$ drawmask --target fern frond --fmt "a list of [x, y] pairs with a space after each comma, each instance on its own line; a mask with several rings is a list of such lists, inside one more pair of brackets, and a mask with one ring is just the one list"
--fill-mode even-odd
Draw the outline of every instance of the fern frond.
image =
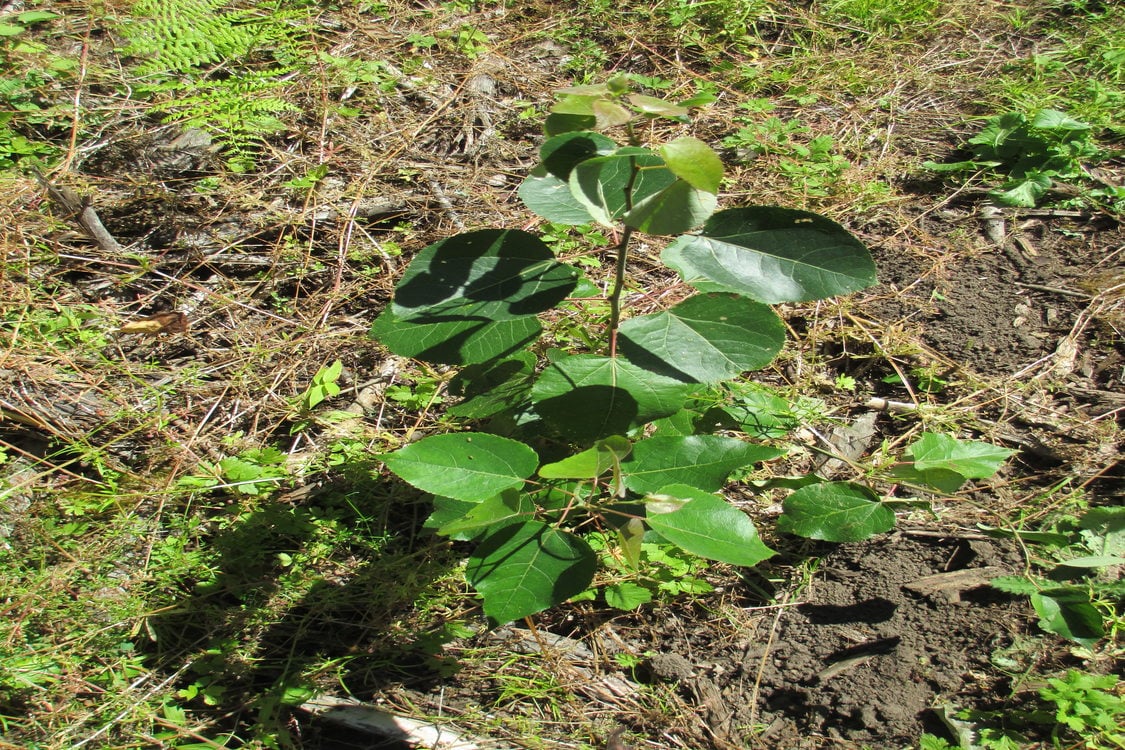
[[178, 121], [207, 131], [221, 144], [241, 155], [265, 135], [285, 128], [278, 114], [299, 110], [281, 95], [282, 78], [300, 69], [308, 55], [300, 42], [310, 32], [307, 17], [273, 8], [234, 7], [232, 0], [138, 0], [132, 9], [135, 20], [122, 28], [129, 42], [122, 52], [143, 59], [133, 71], [145, 81], [138, 91], [153, 97], [155, 109], [167, 115], [165, 121]]

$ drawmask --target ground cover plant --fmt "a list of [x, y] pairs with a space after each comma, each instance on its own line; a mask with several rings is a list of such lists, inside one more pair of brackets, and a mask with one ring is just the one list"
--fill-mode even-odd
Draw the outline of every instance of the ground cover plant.
[[[0, 172], [4, 193], [0, 384], [0, 747], [369, 747], [322, 706], [345, 695], [508, 747], [1120, 747], [1122, 305], [1122, 9], [1103, 2], [639, 2], [258, 3], [251, 0], [93, 4], [67, 0], [8, 5], [0, 13]], [[821, 252], [804, 272], [791, 261], [801, 242]]]

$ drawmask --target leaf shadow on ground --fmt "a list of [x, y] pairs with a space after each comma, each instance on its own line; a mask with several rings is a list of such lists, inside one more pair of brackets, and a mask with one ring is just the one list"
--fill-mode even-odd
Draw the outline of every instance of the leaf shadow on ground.
[[[393, 487], [390, 492], [377, 481], [368, 487], [332, 490], [299, 506], [274, 500], [213, 536], [211, 546], [220, 553], [215, 578], [195, 586], [188, 596], [171, 602], [148, 620], [159, 661], [172, 669], [190, 663], [190, 671], [181, 680], [184, 686], [215, 687], [242, 712], [258, 713], [257, 730], [269, 736], [285, 732], [287, 711], [319, 691], [367, 696], [392, 682], [406, 682], [423, 691], [436, 685], [450, 665], [440, 660], [442, 602], [435, 600], [436, 582], [451, 575], [458, 561], [445, 545], [421, 529], [427, 505]], [[349, 551], [336, 550], [335, 555], [346, 554], [346, 562], [308, 560], [309, 570], [299, 571], [280, 561], [302, 559], [315, 547], [315, 524], [328, 515], [341, 526], [371, 525], [370, 508], [357, 508], [365, 499], [389, 504], [382, 519]], [[233, 718], [231, 728], [246, 729], [246, 716]]]

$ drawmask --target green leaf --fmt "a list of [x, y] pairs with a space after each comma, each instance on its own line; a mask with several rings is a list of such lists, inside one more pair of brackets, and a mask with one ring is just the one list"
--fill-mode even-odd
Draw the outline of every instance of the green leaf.
[[683, 485], [673, 485], [663, 488], [652, 496], [657, 499], [668, 496], [688, 501], [677, 509], [666, 513], [648, 513], [647, 520], [648, 525], [668, 541], [693, 554], [709, 559], [741, 566], [753, 566], [777, 553], [762, 542], [750, 518], [721, 498], [694, 487]]
[[669, 170], [696, 189], [717, 194], [723, 175], [723, 166], [720, 158], [710, 146], [698, 139], [684, 136], [676, 139], [662, 146], [659, 151]]
[[602, 91], [594, 91], [592, 87], [587, 92], [576, 87], [571, 87], [571, 89], [557, 92], [564, 95], [550, 109], [551, 113], [568, 115], [593, 116], [593, 104], [608, 92], [608, 88]]
[[568, 182], [548, 172], [544, 165], [537, 165], [521, 184], [518, 190], [518, 195], [527, 208], [539, 216], [551, 222], [572, 226], [592, 223], [594, 218], [584, 205], [573, 195]]
[[466, 573], [467, 580], [483, 597], [485, 614], [498, 625], [532, 615], [583, 592], [592, 581], [596, 563], [596, 555], [586, 542], [573, 534], [558, 530], [538, 521], [508, 524], [488, 533], [469, 558]]
[[1110, 555], [1087, 555], [1059, 561], [1059, 565], [1074, 568], [1091, 568], [1108, 567], [1118, 565], [1125, 565], [1125, 558], [1118, 557]]
[[671, 436], [651, 438], [634, 443], [632, 456], [622, 464], [626, 487], [637, 493], [652, 493], [667, 485], [680, 484], [692, 486], [706, 492], [719, 490], [733, 471], [748, 465], [778, 457], [783, 452], [775, 448], [748, 443], [734, 438], [715, 435], [696, 435], [684, 437]]
[[708, 221], [699, 235], [681, 237], [664, 249], [662, 259], [688, 282], [706, 291], [728, 291], [768, 303], [814, 300], [852, 292], [874, 284], [876, 280], [874, 263], [864, 245], [840, 225], [814, 213], [790, 209], [757, 206], [719, 212]]
[[602, 99], [593, 100], [592, 108], [595, 119], [595, 128], [604, 129], [624, 124], [630, 121], [633, 116], [626, 108], [615, 102]]
[[633, 517], [617, 528], [616, 532], [619, 548], [623, 559], [632, 569], [637, 570], [641, 565], [643, 539], [645, 530], [643, 521], [639, 518]]
[[591, 448], [557, 462], [546, 464], [539, 469], [539, 476], [545, 479], [592, 479], [600, 476], [618, 466], [631, 453], [632, 445], [625, 437], [612, 436], [599, 441]]
[[410, 444], [383, 458], [387, 465], [397, 476], [418, 489], [437, 495], [468, 501], [483, 501], [507, 489], [522, 487], [525, 479], [535, 471], [538, 461], [536, 453], [529, 447], [517, 441], [485, 433], [455, 433], [431, 436]]
[[1089, 647], [1095, 644], [1104, 634], [1101, 614], [1089, 601], [1069, 596], [1054, 597], [1047, 592], [1041, 592], [1030, 595], [1032, 606], [1040, 617], [1039, 625], [1044, 630]]
[[453, 416], [471, 419], [482, 419], [519, 406], [528, 396], [534, 375], [535, 355], [524, 350], [509, 358], [464, 368], [450, 381], [449, 391], [452, 395], [461, 397], [464, 401], [449, 408], [446, 412]]
[[372, 334], [397, 354], [449, 364], [473, 364], [504, 356], [528, 345], [542, 330], [534, 315], [556, 305], [572, 291], [579, 275], [576, 269], [556, 261], [550, 249], [535, 236], [516, 230], [484, 230], [454, 236], [423, 249], [414, 259], [397, 286], [394, 301], [373, 325]]
[[514, 489], [502, 491], [499, 495], [476, 504], [459, 518], [442, 525], [436, 532], [441, 535], [462, 538], [467, 534], [471, 539], [488, 529], [517, 521], [522, 517], [532, 518], [536, 510], [535, 503], [527, 496]]
[[1050, 109], [1046, 109], [1037, 114], [1030, 123], [1032, 127], [1047, 130], [1084, 131], [1092, 130], [1090, 125], [1074, 119], [1062, 112]]
[[[435, 496], [433, 500], [434, 510], [423, 524], [423, 528], [436, 530], [461, 518], [478, 505], [478, 503], [466, 501], [445, 497]], [[468, 541], [477, 535], [468, 533], [458, 533], [456, 534], [447, 534], [450, 538], [459, 541]]]
[[689, 113], [688, 108], [680, 104], [671, 103], [659, 98], [641, 94], [632, 94], [627, 97], [627, 101], [640, 112], [646, 115], [656, 117], [665, 117], [675, 119], [685, 118]]
[[697, 189], [680, 178], [670, 185], [657, 193], [638, 202], [621, 218], [627, 226], [654, 235], [671, 235], [691, 230], [701, 224], [714, 213], [718, 198], [712, 193]]
[[576, 165], [591, 158], [611, 155], [619, 146], [611, 139], [596, 132], [570, 132], [547, 139], [540, 149], [540, 163], [550, 175], [566, 180]]
[[567, 180], [575, 165], [593, 157], [609, 155], [617, 149], [617, 144], [606, 136], [587, 131], [573, 132], [567, 131], [546, 141], [540, 149], [540, 162], [520, 185], [519, 196], [526, 206], [536, 214], [553, 222], [569, 225], [587, 224], [594, 220], [588, 211], [571, 192]]
[[660, 157], [645, 148], [623, 147], [612, 155], [588, 159], [575, 166], [568, 179], [571, 192], [597, 222], [610, 227], [632, 207], [638, 204], [645, 198], [656, 194], [676, 181], [675, 175], [665, 167]]
[[989, 195], [999, 204], [1012, 207], [1034, 207], [1043, 196], [1049, 191], [1053, 184], [1051, 178], [1041, 173], [1036, 173], [1004, 183], [1001, 189], [990, 191]]
[[1043, 544], [1058, 547], [1065, 547], [1070, 545], [1072, 541], [1069, 535], [1055, 532], [1012, 530], [998, 528], [978, 523], [977, 528], [983, 533], [993, 538], [1012, 539], [1019, 539], [1026, 543]]
[[784, 532], [808, 538], [833, 542], [855, 542], [864, 540], [893, 528], [895, 521], [894, 513], [878, 500], [871, 491], [859, 485], [841, 482], [810, 485], [798, 490], [787, 497], [783, 504], [783, 513], [778, 520], [778, 529]]
[[1001, 576], [991, 579], [989, 582], [990, 586], [1006, 593], [1028, 596], [1038, 593], [1040, 588], [1035, 581], [1022, 576]]
[[549, 137], [575, 131], [588, 131], [596, 126], [596, 118], [592, 115], [583, 115], [556, 113], [551, 113], [544, 120], [544, 133]]
[[633, 610], [652, 601], [652, 592], [640, 585], [628, 582], [614, 584], [604, 587], [604, 593], [607, 605], [615, 609], [627, 611]]
[[759, 369], [772, 362], [784, 345], [785, 327], [770, 307], [734, 294], [713, 293], [693, 296], [664, 312], [632, 318], [621, 325], [619, 343], [622, 352], [631, 362], [656, 372], [690, 382], [712, 383], [733, 378], [746, 371]]
[[632, 428], [674, 413], [681, 408], [691, 388], [688, 384], [644, 370], [621, 358], [609, 358], [593, 355], [571, 355], [557, 358], [542, 373], [532, 389], [531, 396], [535, 412], [562, 435], [581, 442], [627, 433]]
[[952, 471], [966, 478], [988, 478], [997, 472], [1005, 460], [1013, 454], [1011, 450], [979, 441], [963, 441], [949, 435], [926, 432], [907, 448], [906, 454], [913, 459], [915, 468], [923, 472], [933, 469]]
[[947, 469], [937, 468], [923, 470], [918, 470], [914, 464], [901, 464], [894, 467], [888, 472], [890, 476], [905, 483], [923, 487], [928, 487], [945, 494], [954, 494], [966, 483], [967, 479], [964, 475]]

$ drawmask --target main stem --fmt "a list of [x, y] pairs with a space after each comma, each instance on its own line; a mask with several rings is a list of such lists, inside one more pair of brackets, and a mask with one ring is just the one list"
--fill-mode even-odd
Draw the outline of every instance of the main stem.
[[628, 246], [633, 229], [626, 226], [617, 247], [616, 269], [614, 285], [608, 299], [610, 306], [610, 319], [608, 324], [609, 342], [609, 357], [616, 357], [617, 334], [621, 315], [621, 298], [624, 287], [628, 253]]
[[[626, 225], [617, 246], [616, 268], [614, 285], [608, 299], [610, 306], [610, 319], [608, 324], [609, 344], [609, 358], [616, 358], [617, 342], [617, 336], [621, 315], [621, 298], [624, 287], [628, 256], [628, 247], [633, 229]], [[638, 172], [635, 159], [630, 156], [630, 174], [624, 191], [625, 201], [625, 215], [632, 209], [632, 193]], [[636, 140], [631, 127], [629, 127], [630, 143]]]

